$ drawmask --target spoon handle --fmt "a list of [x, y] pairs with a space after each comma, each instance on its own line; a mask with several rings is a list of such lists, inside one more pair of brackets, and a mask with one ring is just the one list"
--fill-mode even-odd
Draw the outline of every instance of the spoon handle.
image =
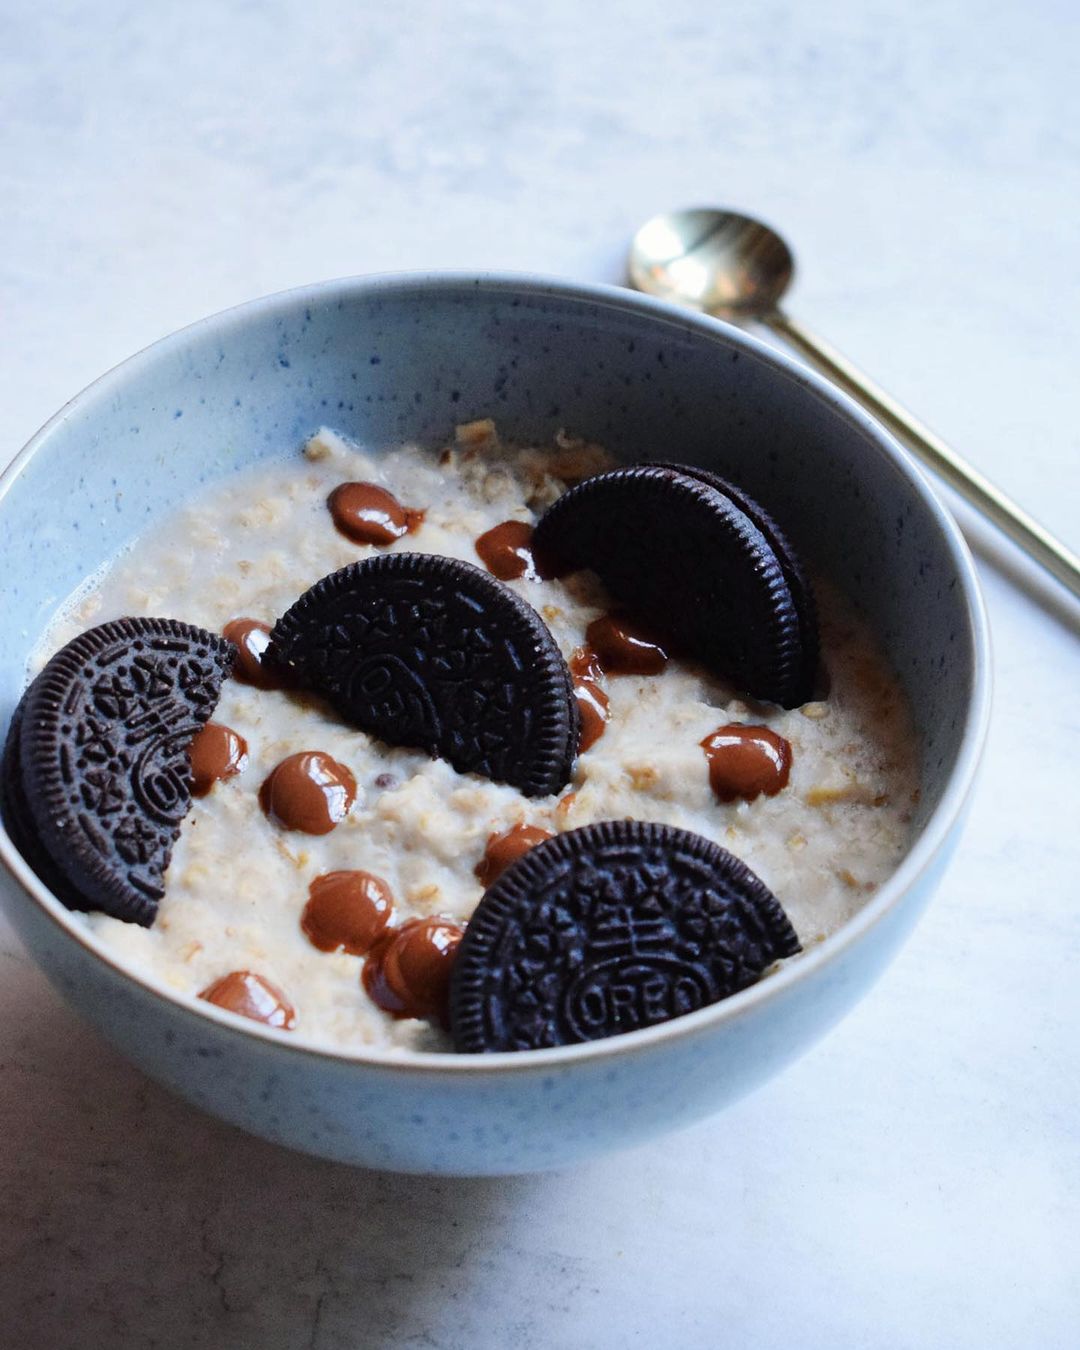
[[1061, 542], [834, 348], [788, 315], [776, 310], [762, 317], [769, 327], [894, 432], [912, 451], [1076, 596], [1080, 598], [1080, 558]]

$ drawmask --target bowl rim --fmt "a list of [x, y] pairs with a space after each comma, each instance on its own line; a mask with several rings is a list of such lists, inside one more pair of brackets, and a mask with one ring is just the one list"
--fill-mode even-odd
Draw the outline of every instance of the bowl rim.
[[367, 1047], [346, 1050], [234, 1016], [192, 995], [170, 990], [119, 959], [49, 891], [23, 859], [0, 822], [0, 858], [12, 879], [63, 933], [150, 998], [168, 1005], [171, 1012], [245, 1043], [262, 1042], [265, 1052], [309, 1056], [356, 1070], [455, 1078], [506, 1073], [544, 1073], [651, 1052], [668, 1042], [690, 1040], [740, 1020], [827, 970], [897, 909], [946, 848], [971, 796], [987, 735], [991, 697], [991, 668], [988, 619], [971, 553], [958, 528], [921, 471], [896, 439], [846, 394], [784, 352], [726, 322], [616, 285], [556, 278], [529, 272], [443, 270], [389, 272], [330, 279], [269, 294], [219, 311], [164, 336], [115, 365], [67, 401], [29, 440], [0, 474], [0, 505], [33, 456], [46, 450], [51, 437], [80, 407], [107, 396], [161, 357], [212, 330], [221, 336], [241, 329], [252, 320], [337, 300], [389, 293], [459, 293], [491, 298], [554, 298], [643, 316], [754, 355], [780, 378], [799, 385], [858, 430], [915, 492], [942, 536], [963, 593], [972, 661], [969, 697], [958, 751], [943, 795], [901, 863], [863, 907], [836, 932], [772, 974], [728, 998], [684, 1015], [652, 1026], [593, 1041], [532, 1051], [476, 1054]]

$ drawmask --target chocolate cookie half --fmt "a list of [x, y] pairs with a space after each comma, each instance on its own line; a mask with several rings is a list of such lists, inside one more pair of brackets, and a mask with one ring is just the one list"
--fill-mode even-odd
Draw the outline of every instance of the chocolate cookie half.
[[806, 693], [806, 700], [812, 697], [820, 655], [820, 644], [816, 600], [811, 582], [801, 558], [776, 520], [740, 486], [701, 467], [673, 464], [660, 464], [655, 467], [668, 469], [706, 484], [727, 497], [747, 515], [764, 537], [777, 558], [791, 594], [799, 624], [803, 665], [799, 677], [799, 685]]
[[70, 909], [81, 910], [88, 908], [81, 896], [58, 871], [40, 845], [33, 826], [23, 787], [21, 765], [21, 729], [26, 700], [25, 693], [11, 719], [0, 766], [0, 816], [9, 835], [24, 858], [50, 890]]
[[1, 802], [6, 826], [30, 865], [70, 909], [100, 909], [118, 918], [146, 925], [153, 923], [172, 847], [191, 801], [190, 743], [213, 712], [235, 654], [233, 646], [210, 632], [168, 619], [125, 618], [88, 630], [61, 649], [29, 686], [11, 722], [3, 756]]
[[293, 683], [325, 696], [345, 719], [390, 744], [420, 748], [449, 761], [459, 772], [475, 772], [536, 797], [557, 792], [568, 780], [578, 744], [579, 718], [570, 673], [548, 628], [533, 608], [500, 582], [471, 564], [433, 555], [397, 553], [359, 561], [319, 581], [292, 606], [273, 628], [267, 660], [281, 669]]
[[767, 514], [740, 490], [737, 500], [720, 486], [723, 481], [699, 470], [657, 465], [639, 465], [595, 476], [567, 492], [552, 505], [536, 527], [532, 546], [540, 571], [551, 577], [591, 567], [630, 614], [646, 622], [674, 645], [754, 697], [792, 708], [812, 697], [818, 650], [816, 617], [810, 587], [792, 549]]
[[481, 899], [459, 947], [451, 980], [451, 1029], [457, 1051], [472, 1052], [537, 1049], [605, 1037], [662, 1022], [723, 999], [754, 982], [771, 963], [800, 951], [796, 934], [776, 897], [742, 862], [700, 835], [660, 824], [628, 820], [597, 823], [539, 843], [509, 867]]

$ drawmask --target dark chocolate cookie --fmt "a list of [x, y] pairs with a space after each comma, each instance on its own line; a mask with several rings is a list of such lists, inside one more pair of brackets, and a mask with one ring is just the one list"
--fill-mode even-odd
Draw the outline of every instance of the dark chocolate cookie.
[[172, 847], [192, 798], [188, 750], [194, 734], [210, 718], [235, 655], [233, 645], [208, 632], [173, 620], [124, 618], [86, 631], [59, 651], [30, 685], [12, 719], [4, 752], [2, 801], [5, 823], [29, 863], [69, 908], [102, 910], [118, 918], [146, 925], [153, 923]]
[[741, 487], [701, 467], [673, 464], [656, 465], [695, 479], [717, 490], [726, 496], [747, 515], [763, 535], [776, 556], [792, 594], [799, 622], [804, 666], [799, 680], [810, 699], [817, 674], [820, 650], [816, 600], [811, 582], [801, 558], [775, 519]]
[[533, 608], [496, 579], [470, 564], [433, 555], [398, 553], [362, 560], [324, 578], [303, 595], [274, 626], [266, 659], [287, 673], [292, 682], [322, 695], [350, 722], [391, 744], [421, 748], [448, 761], [461, 772], [475, 772], [536, 797], [557, 792], [568, 780], [578, 744], [579, 718], [570, 673], [549, 630]]
[[23, 789], [20, 760], [21, 750], [21, 728], [26, 700], [25, 692], [12, 717], [0, 766], [0, 814], [7, 832], [22, 855], [43, 882], [68, 908], [79, 910], [88, 908], [81, 897], [58, 871], [42, 848], [36, 836]]
[[593, 569], [631, 615], [646, 622], [686, 654], [696, 658], [752, 696], [793, 707], [811, 698], [817, 659], [816, 623], [801, 569], [795, 579], [789, 546], [778, 552], [781, 536], [758, 508], [758, 521], [730, 496], [705, 478], [665, 466], [639, 465], [592, 477], [561, 496], [544, 515], [534, 533], [533, 548], [540, 570], [550, 577], [586, 567]]
[[484, 896], [473, 915], [457, 955], [451, 982], [451, 1026], [456, 1050], [470, 1052], [535, 1049], [602, 1038], [671, 1019], [720, 1000], [753, 983], [769, 965], [800, 950], [797, 936], [775, 896], [743, 863], [702, 836], [660, 824], [628, 820], [597, 823], [539, 843], [508, 868]]

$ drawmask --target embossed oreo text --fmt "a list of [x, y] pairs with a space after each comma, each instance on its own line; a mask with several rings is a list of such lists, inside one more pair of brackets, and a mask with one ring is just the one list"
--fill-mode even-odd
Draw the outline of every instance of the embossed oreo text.
[[603, 1035], [640, 1028], [697, 1010], [714, 998], [710, 987], [693, 967], [676, 962], [640, 962], [631, 960], [590, 968], [584, 972], [568, 991], [564, 1006], [564, 1017], [579, 1039], [591, 1039], [598, 1033]]

